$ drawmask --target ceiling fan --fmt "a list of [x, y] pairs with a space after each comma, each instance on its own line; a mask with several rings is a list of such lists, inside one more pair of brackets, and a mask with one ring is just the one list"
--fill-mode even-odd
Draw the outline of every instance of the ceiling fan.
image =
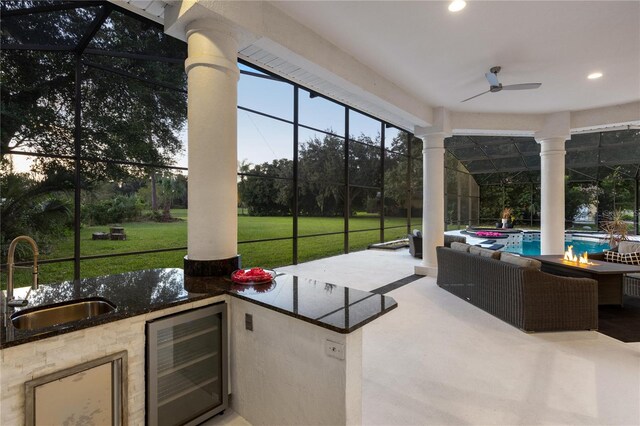
[[503, 90], [521, 90], [536, 89], [540, 87], [542, 83], [529, 83], [515, 84], [503, 86], [502, 84], [498, 82], [497, 74], [500, 72], [501, 68], [500, 66], [495, 66], [490, 68], [490, 72], [485, 74], [485, 76], [488, 81], [490, 85], [490, 89], [486, 91], [466, 99], [460, 102], [465, 102], [490, 92], [499, 92]]

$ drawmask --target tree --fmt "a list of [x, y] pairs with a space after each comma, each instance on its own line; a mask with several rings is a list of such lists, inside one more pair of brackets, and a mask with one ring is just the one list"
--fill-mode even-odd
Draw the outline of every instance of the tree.
[[[0, 135], [0, 164], [2, 168], [3, 200], [0, 211], [3, 221], [0, 237], [4, 243], [19, 234], [34, 232], [24, 218], [29, 216], [26, 212], [36, 210], [43, 199], [51, 198], [73, 189], [74, 162], [57, 156], [74, 157], [76, 54], [73, 50], [100, 12], [114, 8], [87, 46], [92, 49], [118, 52], [143, 53], [184, 59], [186, 49], [184, 43], [165, 35], [161, 29], [123, 14], [112, 5], [97, 1], [95, 6], [82, 6], [57, 13], [33, 13], [15, 18], [4, 14], [10, 10], [61, 4], [56, 1], [2, 1], [2, 60], [0, 64], [0, 119], [2, 123]], [[108, 56], [83, 54], [81, 70], [81, 103], [82, 117], [80, 138], [81, 156], [99, 160], [82, 162], [82, 188], [87, 189], [104, 181], [124, 183], [126, 178], [140, 173], [137, 169], [118, 162], [137, 162], [163, 165], [170, 164], [182, 148], [179, 134], [186, 120], [186, 94], [184, 90], [172, 90], [116, 74], [125, 73], [181, 88], [185, 87], [186, 77], [182, 65], [155, 61], [130, 59]], [[19, 151], [47, 155], [37, 157], [32, 169], [33, 178], [12, 177], [11, 154]], [[49, 51], [7, 50], [6, 45], [40, 42], [70, 49]], [[46, 239], [46, 226], [39, 226], [40, 240]], [[53, 221], [46, 221], [53, 236], [56, 232]], [[117, 72], [107, 72], [99, 67], [112, 69]], [[39, 195], [26, 199], [26, 193]], [[101, 162], [106, 159], [117, 162]], [[22, 188], [22, 192], [12, 190]]]
[[0, 192], [2, 196], [0, 200], [0, 211], [3, 219], [0, 235], [0, 242], [4, 256], [6, 248], [12, 239], [19, 235], [28, 234], [37, 240], [43, 253], [47, 253], [50, 246], [56, 238], [62, 237], [71, 224], [72, 212], [72, 200], [64, 190], [73, 185], [72, 178], [65, 168], [54, 170], [50, 169], [44, 179], [38, 179], [26, 173], [13, 173], [11, 169], [3, 168], [0, 174]]
[[[395, 154], [386, 154], [385, 163], [385, 215], [406, 216], [407, 212], [407, 208], [413, 204], [414, 199], [421, 201], [422, 187], [422, 162], [409, 157], [408, 146], [408, 135], [404, 133], [400, 133], [390, 142], [390, 148]], [[407, 187], [407, 169], [411, 163], [410, 180], [410, 188]], [[413, 144], [415, 153], [421, 147], [421, 143], [417, 142]]]
[[626, 208], [633, 208], [634, 192], [632, 180], [625, 180], [621, 172], [619, 167], [615, 167], [600, 183], [601, 192], [598, 195], [598, 217], [609, 216], [618, 210]]
[[404, 156], [397, 156], [385, 158], [385, 165], [386, 169], [384, 178], [385, 180], [385, 215], [406, 216], [406, 212], [408, 207], [410, 193], [407, 187], [407, 169], [409, 162], [409, 158]]
[[276, 177], [291, 177], [292, 173], [293, 161], [286, 159], [273, 160], [271, 163], [264, 163], [256, 165], [251, 168], [247, 164], [247, 170], [252, 174], [249, 176], [243, 176], [238, 185], [243, 204], [248, 208], [248, 214], [254, 216], [288, 216], [292, 214], [292, 207], [291, 203], [293, 196], [293, 190], [291, 182], [286, 179], [279, 179]]
[[[300, 172], [299, 191], [299, 205], [300, 215], [340, 216], [344, 214], [345, 190], [345, 159], [344, 139], [326, 133], [323, 138], [314, 137], [301, 144], [299, 154], [299, 168]], [[349, 201], [351, 208], [351, 214], [361, 211], [379, 212], [380, 201], [377, 194], [372, 194], [373, 190], [362, 187], [377, 187], [381, 185], [380, 176], [380, 134], [375, 140], [363, 134], [357, 137], [352, 136], [349, 145]]]
[[322, 140], [316, 137], [310, 139], [300, 146], [299, 155], [299, 169], [300, 173], [299, 186], [299, 213], [303, 215], [338, 216], [343, 214], [344, 196], [344, 143], [342, 139], [331, 135], [325, 135]]
[[159, 183], [160, 190], [158, 194], [158, 198], [162, 208], [162, 221], [168, 222], [173, 220], [170, 211], [175, 204], [182, 202], [182, 205], [186, 205], [187, 183], [186, 177], [182, 175], [165, 172], [160, 176]]
[[380, 134], [373, 140], [367, 136], [362, 134], [356, 138], [352, 136], [349, 145], [349, 180], [350, 186], [349, 193], [350, 205], [351, 209], [350, 214], [354, 214], [358, 211], [365, 211], [369, 213], [380, 213], [381, 203], [378, 190], [363, 188], [360, 186], [381, 187], [381, 165]]
[[585, 206], [596, 205], [601, 189], [595, 185], [573, 183], [569, 181], [569, 176], [565, 176], [565, 217], [567, 221], [571, 221], [579, 214], [581, 207]]
[[[93, 67], [82, 66], [82, 126], [81, 141], [83, 155], [96, 158], [159, 164], [169, 164], [182, 147], [179, 133], [186, 121], [186, 93], [154, 87], [132, 78], [125, 77]], [[75, 56], [72, 51], [41, 52], [37, 51], [3, 50], [3, 59], [0, 67], [2, 132], [0, 138], [2, 157], [17, 151], [66, 155], [73, 155], [74, 128], [74, 106]], [[185, 44], [166, 35], [159, 29], [131, 18], [114, 9], [88, 46], [95, 49], [130, 52], [151, 52], [158, 56], [184, 57]], [[37, 27], [40, 33], [37, 39], [54, 44], [68, 42], [81, 37], [84, 26], [77, 23], [90, 22], [98, 11], [97, 7], [82, 7], [65, 12], [66, 19], [52, 19], [51, 14], [37, 13], [28, 15], [29, 26]], [[182, 67], [159, 62], [84, 55], [89, 62], [185, 88], [186, 78]], [[24, 25], [19, 25], [10, 19], [3, 19], [3, 41], [21, 43], [25, 33]], [[57, 2], [9, 1], [2, 3], [2, 11], [39, 5], [53, 4]], [[127, 175], [127, 167], [111, 165], [103, 170], [108, 177]], [[92, 173], [88, 163], [83, 173]], [[60, 162], [49, 158], [47, 162]]]

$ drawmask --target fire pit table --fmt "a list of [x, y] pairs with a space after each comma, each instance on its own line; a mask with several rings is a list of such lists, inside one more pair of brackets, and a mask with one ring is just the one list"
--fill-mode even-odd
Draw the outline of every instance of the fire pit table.
[[609, 262], [590, 260], [589, 264], [579, 263], [573, 261], [565, 260], [562, 255], [542, 255], [538, 256], [527, 256], [529, 257], [538, 260], [542, 263], [541, 271], [558, 275], [576, 277], [585, 277], [595, 279], [598, 283], [598, 305], [623, 305], [623, 275], [626, 274], [640, 272], [640, 265], [632, 265]]

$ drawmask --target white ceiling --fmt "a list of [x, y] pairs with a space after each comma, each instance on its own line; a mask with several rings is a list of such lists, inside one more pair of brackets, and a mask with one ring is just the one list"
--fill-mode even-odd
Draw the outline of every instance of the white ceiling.
[[[272, 3], [279, 9], [351, 55], [362, 63], [432, 106], [442, 106], [453, 111], [511, 113], [543, 113], [581, 110], [627, 103], [640, 100], [640, 1], [469, 1], [465, 9], [455, 15], [447, 10], [448, 2], [440, 1], [407, 2], [393, 1], [286, 1]], [[542, 87], [538, 90], [491, 93], [465, 103], [459, 101], [488, 89], [484, 74], [493, 65], [503, 66], [498, 79], [504, 84], [542, 82]], [[604, 72], [604, 78], [589, 81], [585, 76], [594, 71]]]

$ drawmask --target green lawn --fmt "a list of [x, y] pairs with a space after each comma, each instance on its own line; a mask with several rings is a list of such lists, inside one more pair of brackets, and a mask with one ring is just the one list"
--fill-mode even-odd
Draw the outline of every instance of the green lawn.
[[[182, 220], [168, 223], [148, 222], [129, 222], [121, 224], [125, 229], [127, 241], [92, 240], [93, 232], [109, 232], [109, 226], [83, 226], [81, 233], [81, 256], [112, 254], [169, 248], [187, 247], [187, 209], [174, 209], [171, 215]], [[243, 266], [261, 266], [274, 267], [292, 264], [292, 239], [276, 241], [249, 243], [242, 242], [263, 239], [292, 237], [292, 217], [270, 217], [238, 216], [238, 250], [242, 257]], [[81, 264], [81, 276], [90, 277], [142, 269], [169, 267], [182, 267], [186, 249], [167, 252], [131, 255], [107, 258], [83, 260]], [[298, 263], [342, 253], [344, 245], [343, 235], [335, 235], [298, 238]], [[360, 214], [350, 219], [349, 251], [364, 250], [369, 244], [379, 242], [380, 217]], [[336, 232], [344, 232], [343, 218], [299, 217], [299, 236]], [[68, 262], [40, 265], [40, 283], [46, 283], [73, 279], [73, 264]], [[41, 259], [49, 259], [73, 257], [74, 245], [73, 238], [70, 234], [41, 255]], [[384, 224], [386, 241], [405, 237], [406, 232], [406, 218], [386, 218]], [[31, 284], [29, 271], [16, 271], [16, 286], [25, 286]], [[419, 228], [419, 220], [415, 220], [411, 228]], [[352, 232], [366, 229], [376, 229], [372, 231]], [[2, 279], [3, 289], [6, 278], [3, 273]]]

